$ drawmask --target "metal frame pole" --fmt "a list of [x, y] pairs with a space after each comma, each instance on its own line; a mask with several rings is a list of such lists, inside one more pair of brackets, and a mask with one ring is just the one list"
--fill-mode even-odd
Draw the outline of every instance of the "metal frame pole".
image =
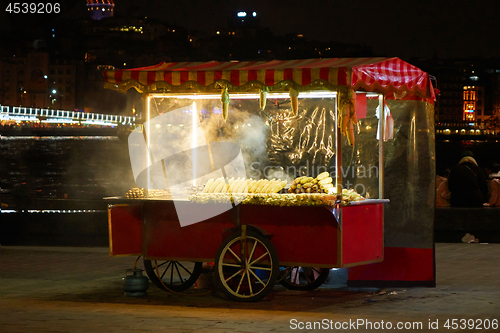
[[379, 175], [379, 199], [384, 199], [384, 145], [385, 123], [385, 114], [384, 95], [380, 93], [379, 98], [379, 119], [380, 123], [379, 130], [379, 166], [378, 171]]

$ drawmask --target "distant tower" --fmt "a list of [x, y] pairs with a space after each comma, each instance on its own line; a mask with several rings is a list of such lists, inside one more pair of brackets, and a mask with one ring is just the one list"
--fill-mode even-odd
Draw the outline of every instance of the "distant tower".
[[100, 20], [104, 18], [114, 17], [114, 8], [115, 4], [114, 4], [113, 0], [87, 0], [87, 6], [90, 17], [95, 20]]

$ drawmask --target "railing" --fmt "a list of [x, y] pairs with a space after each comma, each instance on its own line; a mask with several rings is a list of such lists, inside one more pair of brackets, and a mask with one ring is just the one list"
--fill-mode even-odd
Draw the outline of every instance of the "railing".
[[21, 120], [35, 120], [39, 117], [44, 117], [48, 119], [61, 120], [61, 122], [82, 122], [86, 124], [100, 124], [102, 125], [107, 124], [135, 125], [136, 117], [93, 113], [74, 111], [49, 109], [45, 109], [22, 107], [18, 107], [4, 106], [0, 105], [0, 118], [11, 118], [16, 119], [16, 117], [21, 117]]

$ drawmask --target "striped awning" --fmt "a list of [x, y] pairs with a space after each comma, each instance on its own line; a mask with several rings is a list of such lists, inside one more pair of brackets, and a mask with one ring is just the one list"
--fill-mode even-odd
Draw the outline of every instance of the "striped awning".
[[434, 93], [429, 79], [429, 75], [418, 68], [398, 58], [332, 58], [328, 59], [319, 59], [229, 62], [189, 62], [161, 63], [155, 66], [130, 69], [107, 70], [103, 72], [107, 88], [123, 91], [133, 87], [140, 91], [154, 91], [159, 89], [178, 90], [183, 88], [228, 86], [235, 90], [239, 90], [250, 85], [277, 89], [285, 83], [301, 90], [308, 88], [333, 89], [339, 86], [347, 86], [353, 89], [362, 89], [368, 91], [406, 93], [415, 93], [424, 97], [434, 97]]

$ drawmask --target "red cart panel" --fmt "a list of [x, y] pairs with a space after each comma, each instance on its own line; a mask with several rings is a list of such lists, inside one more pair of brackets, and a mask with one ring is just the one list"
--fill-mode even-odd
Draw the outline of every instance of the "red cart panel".
[[383, 260], [383, 230], [383, 204], [370, 204], [366, 205], [357, 205], [342, 207], [342, 266], [345, 267], [367, 263], [379, 262]]
[[108, 207], [108, 222], [110, 246], [110, 255], [114, 256], [125, 255], [138, 255], [142, 254], [142, 205], [139, 203], [131, 205], [125, 204], [119, 204]]
[[270, 238], [278, 254], [280, 264], [331, 268], [336, 267], [346, 267], [383, 260], [383, 203], [365, 203], [341, 208], [342, 228], [338, 224], [332, 207], [317, 207], [302, 206], [286, 207], [259, 205], [240, 205], [231, 210], [201, 222], [183, 227], [179, 223], [175, 208], [182, 204], [183, 211], [194, 211], [205, 210], [209, 215], [211, 210], [217, 210], [216, 204], [201, 204], [184, 201], [156, 200], [141, 200], [140, 204], [129, 206], [115, 205], [110, 211], [110, 243], [112, 255], [135, 254], [143, 254], [146, 259], [159, 259], [181, 261], [214, 261], [219, 247], [231, 231], [237, 229], [239, 225], [253, 226]]

